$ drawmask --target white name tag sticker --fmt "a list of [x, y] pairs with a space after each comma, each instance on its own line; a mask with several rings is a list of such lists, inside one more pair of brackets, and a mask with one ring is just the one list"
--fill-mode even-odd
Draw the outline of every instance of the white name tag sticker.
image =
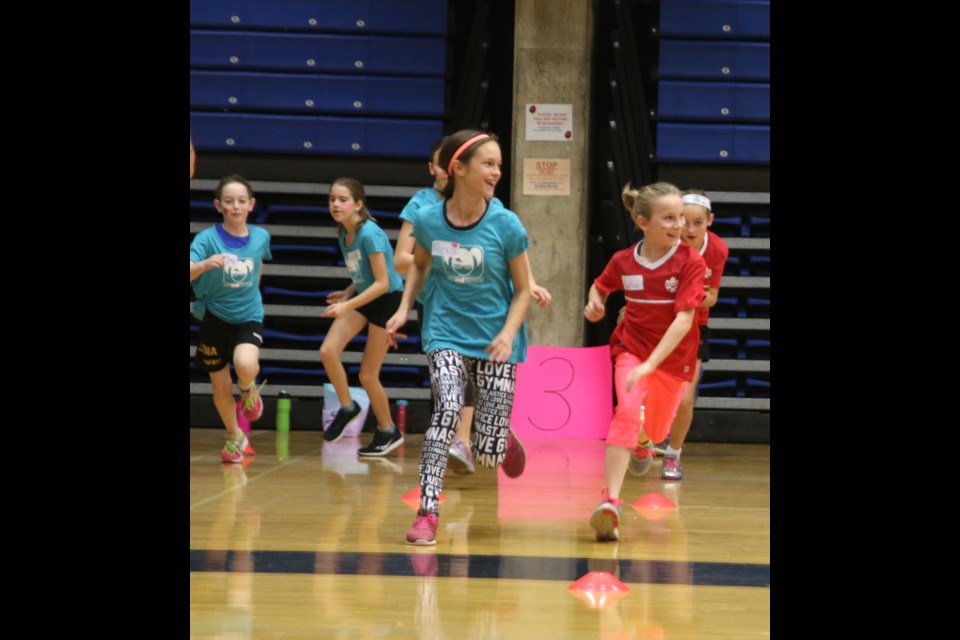
[[624, 290], [629, 291], [636, 291], [643, 290], [643, 275], [623, 275], [622, 279]]
[[446, 257], [457, 257], [461, 248], [461, 243], [437, 240], [433, 240], [431, 248], [431, 252], [433, 256]]

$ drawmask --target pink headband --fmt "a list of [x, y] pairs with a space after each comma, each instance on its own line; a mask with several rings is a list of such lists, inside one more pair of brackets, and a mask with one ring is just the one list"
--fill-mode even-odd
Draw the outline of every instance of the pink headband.
[[453, 163], [456, 161], [462, 152], [474, 143], [482, 139], [490, 138], [489, 134], [482, 133], [469, 139], [460, 146], [453, 155], [448, 165], [448, 169], [447, 171], [448, 175], [452, 174]]

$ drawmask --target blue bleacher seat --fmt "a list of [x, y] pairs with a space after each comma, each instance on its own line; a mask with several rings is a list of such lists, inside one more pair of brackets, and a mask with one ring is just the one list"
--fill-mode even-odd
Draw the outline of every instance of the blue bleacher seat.
[[191, 200], [190, 205], [190, 222], [215, 223], [223, 221], [223, 215], [218, 212], [213, 202], [213, 195], [211, 192], [211, 199], [202, 201], [195, 201]]
[[[390, 228], [393, 222], [399, 222], [400, 211], [379, 209], [373, 209], [369, 209], [370, 213], [380, 226], [384, 228]], [[399, 228], [399, 224], [397, 224], [396, 227]]]
[[320, 226], [331, 226], [336, 225], [330, 214], [328, 206], [271, 204], [258, 215], [256, 220], [256, 224], [293, 225]]
[[769, 359], [770, 355], [770, 339], [746, 338], [742, 357], [750, 359]]
[[318, 73], [326, 72], [360, 74], [444, 76], [445, 67], [446, 42], [444, 38], [431, 38], [337, 35], [318, 35], [190, 30], [190, 63], [192, 69], [230, 69], [234, 70]]
[[308, 291], [294, 290], [280, 287], [264, 285], [261, 289], [264, 303], [271, 304], [281, 304], [285, 303], [302, 305], [309, 304], [325, 305], [327, 296], [333, 290], [315, 291]]
[[302, 116], [192, 112], [190, 118], [194, 146], [199, 150], [304, 154], [409, 158], [422, 158], [425, 150], [442, 135], [442, 120], [428, 120]]
[[747, 266], [744, 273], [742, 275], [762, 277], [770, 277], [770, 257], [766, 255], [752, 255], [747, 257]]
[[711, 336], [708, 341], [711, 359], [717, 359], [715, 358], [726, 359], [737, 357], [738, 340], [735, 338], [719, 338]]
[[738, 125], [671, 123], [659, 122], [657, 127], [656, 157], [659, 162], [679, 162], [741, 164], [770, 164], [770, 127], [766, 125]]
[[734, 237], [739, 236], [742, 230], [742, 216], [726, 216], [720, 217], [715, 215], [710, 230], [722, 238], [727, 237]]
[[751, 297], [747, 297], [738, 311], [738, 317], [763, 318], [770, 318], [770, 300], [765, 298]]
[[261, 111], [265, 112], [403, 116], [425, 116], [442, 117], [444, 113], [445, 83], [442, 77], [341, 76], [279, 73], [255, 73], [235, 71], [194, 71], [190, 72], [190, 105], [193, 110], [213, 109], [233, 111]]
[[736, 389], [738, 384], [736, 378], [729, 378], [721, 380], [709, 382], [702, 381], [698, 384], [697, 393], [703, 396], [728, 396], [730, 391]]
[[724, 273], [728, 275], [734, 275], [739, 271], [741, 260], [739, 256], [730, 255], [729, 254], [724, 266]]
[[759, 122], [768, 123], [770, 119], [770, 83], [705, 82], [664, 80], [659, 83], [657, 116], [659, 120], [737, 122]]
[[725, 297], [718, 297], [716, 304], [710, 308], [710, 317], [732, 318], [737, 316], [739, 308], [739, 299], [735, 296], [727, 296]]
[[743, 386], [743, 396], [757, 398], [769, 398], [771, 385], [769, 381], [761, 380], [747, 377]]
[[660, 0], [660, 35], [664, 37], [699, 37], [723, 39], [770, 39], [770, 0]]
[[770, 237], [770, 220], [769, 216], [750, 216], [747, 220], [747, 232], [743, 235], [751, 237]]
[[[315, 384], [329, 380], [326, 372], [319, 360], [316, 368], [306, 367], [263, 365], [261, 369], [261, 375], [275, 384]], [[381, 380], [391, 387], [403, 387], [418, 388], [429, 385], [429, 380], [426, 374], [427, 368], [386, 365], [382, 365], [381, 370]], [[345, 367], [348, 375], [355, 379], [361, 368], [355, 364]]]
[[190, 24], [195, 27], [293, 30], [446, 35], [447, 26], [447, 0], [405, 0], [401, 3], [394, 0], [289, 0], [265, 2], [261, 0], [190, 0]]
[[271, 242], [272, 263], [279, 264], [295, 264], [329, 266], [345, 266], [339, 246], [326, 244], [309, 244], [275, 243]]
[[[312, 335], [300, 334], [270, 329], [264, 329], [264, 341], [266, 346], [273, 347], [281, 347], [287, 345], [292, 347], [303, 348], [304, 343], [310, 345], [317, 347], [322, 343], [327, 334]], [[404, 338], [398, 338], [396, 343], [407, 345], [419, 345], [421, 338], [417, 335]], [[365, 345], [367, 340], [367, 333], [361, 332], [352, 339], [349, 344], [354, 345]]]
[[660, 43], [660, 53], [658, 73], [660, 79], [704, 80], [742, 82], [770, 82], [770, 44], [763, 42], [726, 42], [662, 39]]
[[[425, 367], [417, 367], [394, 365], [382, 365], [380, 373], [380, 379], [383, 384], [393, 387], [430, 387], [428, 369]], [[352, 376], [358, 376], [361, 367], [357, 365], [350, 365], [345, 368], [348, 374]]]
[[[295, 346], [306, 344], [319, 347], [325, 338], [326, 334], [309, 335], [292, 333], [270, 329], [264, 329], [264, 341], [265, 345], [273, 347], [280, 346], [285, 343], [295, 343]], [[276, 342], [281, 344], [271, 344], [271, 342]]]

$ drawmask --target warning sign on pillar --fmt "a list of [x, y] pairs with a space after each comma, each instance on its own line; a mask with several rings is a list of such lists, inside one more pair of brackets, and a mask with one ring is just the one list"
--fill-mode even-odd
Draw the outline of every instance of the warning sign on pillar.
[[571, 192], [571, 182], [570, 159], [545, 159], [523, 158], [523, 195], [569, 196]]
[[570, 141], [572, 137], [572, 104], [527, 104], [525, 109], [526, 117], [525, 139], [529, 141]]

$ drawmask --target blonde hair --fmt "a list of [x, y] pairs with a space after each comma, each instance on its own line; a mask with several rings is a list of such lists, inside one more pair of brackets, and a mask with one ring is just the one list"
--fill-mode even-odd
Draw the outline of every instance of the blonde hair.
[[665, 182], [656, 182], [644, 186], [638, 189], [634, 188], [631, 183], [627, 183], [621, 193], [621, 201], [630, 213], [634, 221], [641, 216], [649, 220], [652, 210], [653, 202], [665, 196], [672, 195], [681, 196], [680, 190], [672, 184]]

